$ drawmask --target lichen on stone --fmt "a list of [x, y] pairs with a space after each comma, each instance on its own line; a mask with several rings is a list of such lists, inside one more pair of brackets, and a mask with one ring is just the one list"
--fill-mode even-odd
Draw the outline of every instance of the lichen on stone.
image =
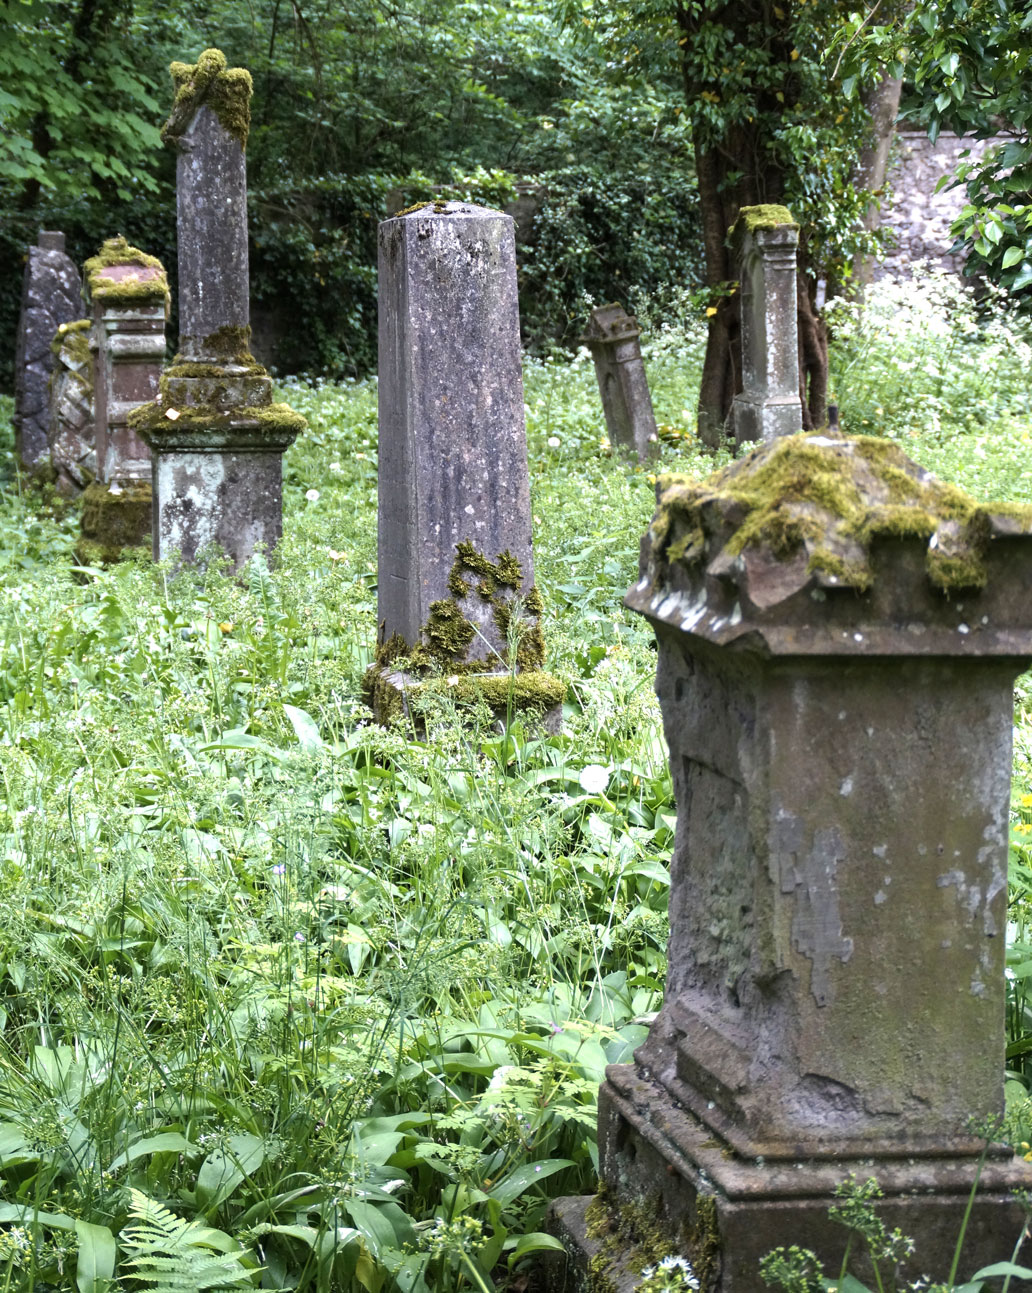
[[77, 553], [81, 564], [105, 565], [145, 553], [149, 556], [152, 515], [152, 487], [148, 481], [125, 481], [114, 487], [94, 480], [83, 492], [81, 532]]
[[160, 134], [165, 143], [176, 142], [185, 132], [198, 109], [205, 105], [215, 114], [223, 128], [246, 149], [250, 123], [250, 102], [253, 91], [251, 74], [244, 68], [227, 68], [225, 56], [218, 49], [208, 49], [201, 54], [196, 65], [173, 61], [170, 67], [175, 93], [172, 111]]
[[[163, 304], [167, 316], [171, 301], [166, 272], [160, 260], [129, 244], [122, 234], [105, 241], [96, 255], [84, 263], [84, 285], [90, 299], [115, 308], [144, 304]], [[112, 279], [104, 274], [104, 270], [124, 266], [155, 270], [159, 273], [144, 278], [134, 275], [119, 279]]]
[[786, 206], [780, 204], [762, 204], [740, 208], [737, 219], [729, 232], [730, 240], [735, 241], [746, 234], [753, 234], [761, 230], [769, 230], [786, 226], [798, 230], [799, 226]]
[[709, 567], [719, 556], [722, 571], [748, 551], [766, 551], [777, 561], [793, 560], [801, 550], [807, 554], [807, 571], [859, 592], [869, 590], [873, 577], [869, 550], [879, 540], [912, 540], [925, 546], [928, 577], [943, 592], [982, 588], [986, 581], [985, 555], [991, 532], [985, 509], [958, 488], [942, 482], [908, 458], [896, 444], [873, 437], [828, 437], [824, 432], [778, 438], [759, 447], [702, 482], [675, 476], [661, 478], [660, 503], [649, 532], [653, 558], [660, 566], [705, 564]]

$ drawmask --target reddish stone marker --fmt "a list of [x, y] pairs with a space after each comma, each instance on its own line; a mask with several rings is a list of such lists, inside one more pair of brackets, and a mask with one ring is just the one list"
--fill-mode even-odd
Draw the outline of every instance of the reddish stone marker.
[[[758, 1261], [778, 1244], [810, 1247], [837, 1274], [847, 1232], [827, 1219], [835, 1186], [850, 1174], [877, 1179], [886, 1196], [879, 1215], [917, 1241], [905, 1275], [946, 1279], [971, 1187], [980, 1180], [964, 1250], [964, 1274], [1010, 1255], [1024, 1217], [1009, 1191], [1032, 1186], [1032, 1167], [996, 1145], [978, 1174], [982, 1145], [968, 1121], [988, 1122], [1003, 1111], [1004, 946], [1014, 677], [1032, 661], [1032, 509], [982, 507], [915, 465], [888, 441], [810, 435], [776, 439], [702, 483], [675, 477], [660, 480], [658, 509], [643, 544], [641, 577], [625, 600], [655, 628], [659, 646], [657, 683], [679, 812], [671, 870], [669, 967], [663, 1008], [631, 1064], [611, 1066], [599, 1097], [600, 1174], [607, 1193], [585, 1224], [588, 1200], [564, 1200], [555, 1219], [575, 1256], [586, 1262], [643, 1207], [712, 1293], [750, 1293], [759, 1288]], [[614, 1282], [634, 1274], [620, 1264], [633, 1239], [611, 1251]]]
[[305, 425], [304, 419], [284, 404], [273, 404], [270, 377], [249, 352], [249, 300], [245, 147], [250, 117], [251, 77], [245, 69], [228, 69], [220, 51], [206, 50], [195, 65], [171, 64], [176, 99], [162, 137], [178, 149], [177, 184], [180, 328], [179, 353], [161, 380], [158, 398], [133, 414], [132, 422], [153, 452], [155, 559], [177, 555], [191, 561], [208, 545], [219, 544], [238, 569], [259, 547], [273, 548], [282, 534], [282, 455]]

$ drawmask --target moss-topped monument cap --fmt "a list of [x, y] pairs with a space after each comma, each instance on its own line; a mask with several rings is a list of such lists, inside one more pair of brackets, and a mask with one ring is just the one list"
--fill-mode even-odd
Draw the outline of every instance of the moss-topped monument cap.
[[642, 544], [641, 578], [628, 592], [625, 604], [653, 620], [717, 643], [776, 654], [955, 654], [1023, 655], [1032, 653], [1032, 507], [980, 503], [920, 467], [890, 440], [813, 433], [780, 438], [756, 449], [702, 482], [683, 476], [662, 476], [657, 488], [658, 508]]
[[772, 231], [784, 228], [797, 235], [799, 226], [786, 206], [778, 204], [761, 204], [740, 209], [736, 220], [729, 232], [732, 244], [737, 245], [748, 235], [755, 235], [762, 231]]
[[84, 288], [88, 299], [113, 307], [128, 307], [163, 303], [167, 314], [170, 303], [170, 296], [166, 272], [160, 260], [145, 253], [128, 243], [123, 235], [105, 240], [97, 255], [87, 260], [84, 265]]
[[175, 143], [182, 137], [196, 112], [202, 106], [208, 106], [227, 132], [246, 148], [250, 122], [250, 104], [253, 88], [251, 74], [245, 68], [228, 68], [224, 54], [219, 49], [208, 49], [201, 54], [196, 65], [174, 62], [169, 66], [176, 94], [172, 111], [160, 134], [165, 143]]

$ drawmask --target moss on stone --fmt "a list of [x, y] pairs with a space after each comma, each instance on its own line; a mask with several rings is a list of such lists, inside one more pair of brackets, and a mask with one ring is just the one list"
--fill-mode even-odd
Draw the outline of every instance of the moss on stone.
[[[84, 263], [84, 280], [90, 299], [114, 308], [143, 304], [163, 304], [167, 315], [171, 301], [166, 272], [160, 260], [145, 253], [129, 243], [121, 234], [105, 241], [97, 254]], [[158, 276], [144, 279], [132, 275], [117, 281], [102, 274], [104, 270], [120, 266], [126, 266], [159, 271]]]
[[476, 634], [474, 626], [467, 620], [457, 602], [452, 599], [440, 599], [430, 604], [427, 622], [422, 631], [433, 654], [446, 660], [453, 658], [461, 660]]
[[59, 325], [51, 345], [51, 352], [56, 355], [63, 350], [72, 354], [77, 360], [84, 352], [87, 359], [89, 355], [89, 333], [92, 326], [92, 320], [86, 318]]
[[785, 226], [795, 229], [800, 228], [788, 208], [780, 204], [761, 204], [741, 208], [730, 232], [732, 239], [740, 237], [747, 233], [753, 234], [760, 230], [768, 230]]
[[[275, 444], [288, 438], [292, 440], [307, 428], [306, 418], [283, 402], [260, 407], [222, 407], [215, 405], [200, 405], [181, 409], [168, 407], [160, 403], [153, 402], [132, 408], [127, 417], [128, 424], [148, 442], [195, 437], [201, 439], [208, 433], [212, 439], [235, 436], [241, 440], [253, 440], [255, 449], [260, 449], [264, 443]], [[252, 429], [247, 423], [257, 423]]]
[[[250, 350], [251, 330], [250, 325], [226, 325], [196, 341], [206, 358], [202, 363], [208, 366], [229, 365], [253, 369], [265, 376], [265, 369], [259, 365]], [[173, 360], [173, 367], [194, 362], [177, 353]]]
[[93, 559], [89, 564], [108, 564], [122, 560], [126, 550], [144, 548], [149, 552], [152, 519], [152, 491], [150, 483], [145, 481], [128, 481], [113, 487], [94, 480], [83, 492], [80, 545], [87, 544]]
[[183, 135], [200, 106], [207, 106], [215, 115], [224, 129], [246, 150], [250, 121], [250, 102], [253, 91], [251, 74], [244, 68], [227, 68], [225, 56], [217, 49], [204, 50], [195, 65], [173, 62], [170, 66], [175, 95], [172, 111], [160, 134], [165, 143], [175, 142]]
[[809, 571], [830, 575], [847, 587], [867, 592], [873, 579], [867, 560], [870, 544], [878, 538], [914, 538], [928, 545], [927, 567], [930, 580], [946, 593], [985, 585], [984, 558], [990, 535], [986, 511], [956, 486], [944, 484], [912, 462], [891, 442], [870, 437], [841, 437], [831, 441], [822, 432], [786, 437], [761, 446], [701, 483], [681, 476], [662, 478], [660, 504], [649, 531], [653, 554], [663, 562], [689, 564], [711, 560], [719, 550], [733, 559], [752, 549], [768, 550], [778, 561], [792, 558], [801, 549], [807, 550]]

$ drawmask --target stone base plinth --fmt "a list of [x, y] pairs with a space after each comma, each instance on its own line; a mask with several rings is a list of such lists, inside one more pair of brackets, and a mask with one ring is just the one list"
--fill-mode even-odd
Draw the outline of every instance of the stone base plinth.
[[[884, 1193], [876, 1212], [890, 1230], [897, 1227], [916, 1242], [913, 1256], [901, 1266], [899, 1283], [925, 1275], [936, 1281], [946, 1281], [973, 1184], [980, 1181], [966, 1232], [959, 1273], [966, 1278], [983, 1266], [1010, 1258], [1026, 1215], [1011, 1191], [1032, 1187], [1032, 1166], [996, 1147], [979, 1172], [977, 1157], [882, 1156], [796, 1161], [740, 1158], [724, 1141], [631, 1066], [611, 1066], [599, 1097], [600, 1170], [604, 1186], [597, 1200], [561, 1199], [553, 1208], [552, 1230], [564, 1240], [569, 1260], [552, 1265], [551, 1293], [606, 1288], [622, 1293], [640, 1279], [642, 1268], [673, 1252], [692, 1261], [704, 1293], [752, 1293], [764, 1287], [758, 1272], [761, 1259], [774, 1248], [794, 1244], [814, 1250], [831, 1276], [838, 1273], [849, 1232], [827, 1216], [836, 1185], [853, 1174], [859, 1182], [875, 1177]], [[851, 1271], [865, 1283], [874, 1280], [862, 1243], [855, 1243]], [[1028, 1240], [1018, 1260], [1028, 1264], [1032, 1245]], [[1011, 1290], [1031, 1287], [1012, 1280]]]
[[95, 480], [84, 490], [80, 540], [76, 548], [76, 558], [83, 566], [108, 564], [130, 557], [138, 558], [149, 553], [151, 542], [153, 502], [151, 483], [144, 481], [129, 481], [107, 485]]
[[763, 398], [753, 398], [746, 392], [735, 397], [732, 413], [735, 440], [738, 445], [748, 442], [767, 442], [784, 436], [797, 435], [802, 429], [802, 406], [798, 395], [774, 396]]
[[492, 673], [465, 673], [428, 677], [373, 664], [367, 672], [363, 684], [363, 691], [377, 721], [385, 724], [401, 716], [419, 731], [425, 726], [419, 700], [423, 698], [460, 709], [468, 709], [480, 702], [487, 706], [495, 722], [502, 725], [514, 718], [535, 718], [546, 732], [553, 734], [560, 730], [565, 687], [556, 677], [543, 671]]
[[231, 559], [235, 568], [241, 567], [260, 546], [270, 553], [282, 535], [282, 450], [271, 452], [245, 452], [161, 451], [154, 454], [153, 467], [156, 502], [154, 553], [156, 561], [177, 555], [183, 560], [191, 562], [202, 549], [218, 544]]

